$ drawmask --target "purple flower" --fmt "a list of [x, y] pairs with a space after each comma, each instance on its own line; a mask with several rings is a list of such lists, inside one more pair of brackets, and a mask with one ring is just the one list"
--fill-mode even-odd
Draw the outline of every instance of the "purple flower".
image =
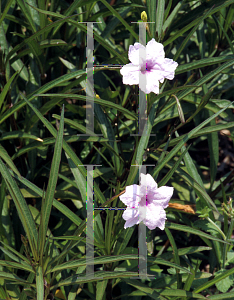
[[178, 65], [179, 64], [171, 59], [165, 58], [164, 46], [160, 43], [157, 42], [153, 39], [147, 43], [146, 47], [139, 43], [135, 43], [134, 46], [130, 45], [128, 55], [129, 59], [131, 62], [121, 68], [120, 72], [123, 77], [123, 83], [131, 85], [138, 84], [140, 89], [145, 93], [148, 94], [152, 92], [159, 94], [159, 80], [162, 84], [165, 78], [172, 80], [174, 77], [174, 72]]
[[123, 214], [123, 218], [126, 222], [124, 226], [125, 229], [141, 222], [142, 221], [150, 230], [154, 229], [158, 226], [163, 231], [165, 227], [166, 214], [164, 209], [167, 207], [173, 193], [173, 187], [162, 186], [158, 189], [157, 184], [153, 178], [150, 174], [144, 175], [146, 174], [141, 173], [141, 182], [140, 186], [135, 184], [126, 187], [125, 193], [119, 197], [120, 199], [127, 207]]

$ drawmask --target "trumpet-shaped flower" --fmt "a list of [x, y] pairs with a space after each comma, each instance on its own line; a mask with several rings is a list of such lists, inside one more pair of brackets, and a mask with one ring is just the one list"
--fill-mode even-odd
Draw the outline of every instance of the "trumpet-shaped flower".
[[166, 214], [164, 209], [167, 207], [173, 193], [173, 187], [161, 186], [163, 187], [158, 188], [157, 184], [151, 175], [149, 174], [146, 175], [141, 173], [141, 184], [139, 185], [134, 184], [126, 187], [125, 193], [119, 197], [120, 199], [127, 207], [123, 214], [123, 219], [126, 221], [124, 227], [125, 229], [141, 222], [142, 221], [150, 230], [154, 229], [158, 226], [163, 231], [165, 227]]
[[120, 72], [123, 77], [123, 83], [130, 85], [139, 85], [139, 87], [144, 93], [148, 94], [152, 92], [159, 94], [159, 80], [162, 84], [165, 78], [172, 80], [174, 77], [174, 72], [178, 65], [179, 64], [171, 59], [165, 58], [164, 46], [160, 43], [157, 42], [153, 39], [147, 43], [146, 47], [139, 43], [135, 43], [134, 46], [130, 45], [128, 55], [128, 57], [131, 62], [121, 68]]

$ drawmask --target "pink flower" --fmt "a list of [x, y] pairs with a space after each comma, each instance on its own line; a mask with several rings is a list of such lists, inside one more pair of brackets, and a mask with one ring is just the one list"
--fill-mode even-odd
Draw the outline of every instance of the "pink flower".
[[141, 182], [140, 186], [135, 184], [126, 187], [125, 193], [119, 197], [120, 199], [127, 207], [123, 214], [123, 218], [126, 222], [124, 226], [125, 229], [141, 222], [142, 221], [150, 230], [154, 229], [158, 226], [163, 231], [165, 227], [166, 214], [164, 209], [167, 207], [173, 193], [173, 187], [162, 186], [158, 189], [157, 184], [153, 178], [150, 174], [144, 175], [146, 174], [141, 173]]
[[152, 92], [159, 94], [159, 80], [162, 84], [165, 78], [172, 80], [174, 77], [174, 72], [178, 65], [179, 64], [171, 59], [165, 58], [164, 46], [160, 43], [157, 42], [153, 39], [147, 43], [146, 47], [139, 43], [135, 43], [134, 46], [130, 45], [128, 55], [130, 63], [122, 67], [120, 71], [121, 75], [123, 75], [123, 84], [135, 85], [133, 84], [139, 85], [139, 87], [144, 93], [148, 94]]

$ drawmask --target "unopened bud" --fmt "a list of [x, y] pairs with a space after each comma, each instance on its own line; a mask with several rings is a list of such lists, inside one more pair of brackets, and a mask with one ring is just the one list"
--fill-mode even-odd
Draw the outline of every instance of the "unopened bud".
[[145, 11], [144, 10], [141, 14], [141, 19], [143, 22], [147, 22], [147, 15]]

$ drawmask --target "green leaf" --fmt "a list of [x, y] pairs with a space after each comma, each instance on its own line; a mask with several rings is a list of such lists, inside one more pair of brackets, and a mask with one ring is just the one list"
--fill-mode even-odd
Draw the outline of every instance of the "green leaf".
[[[223, 64], [219, 67], [205, 75], [201, 78], [197, 80], [194, 84], [194, 85], [199, 86], [201, 86], [206, 83], [214, 77], [222, 72], [226, 69], [234, 65], [234, 60], [230, 60]], [[181, 91], [177, 96], [179, 100], [182, 99], [189, 94], [195, 90], [197, 88], [190, 88], [186, 91]]]
[[51, 286], [51, 289], [56, 289], [59, 287], [66, 286], [70, 286], [74, 284], [80, 284], [90, 282], [95, 282], [101, 280], [114, 279], [118, 279], [134, 277], [138, 277], [138, 272], [123, 272], [115, 271], [117, 272], [109, 271], [96, 271], [93, 279], [92, 277], [88, 278], [84, 275], [85, 276], [76, 276], [78, 275], [71, 276], [65, 279], [66, 280], [61, 280], [56, 284]]
[[0, 145], [0, 156], [7, 164], [18, 176], [21, 176], [18, 170], [10, 157], [5, 149]]
[[67, 93], [69, 94], [37, 94], [34, 96], [53, 97], [58, 97], [65, 98], [70, 97], [76, 99], [83, 100], [81, 101], [91, 100], [106, 108], [106, 107], [113, 108], [121, 112], [125, 115], [131, 120], [137, 120], [138, 118], [136, 114], [113, 102], [98, 98], [94, 98], [87, 96], [79, 95], [75, 94], [71, 94]]
[[[36, 141], [28, 144], [21, 148], [18, 152], [13, 155], [12, 160], [34, 149], [40, 148], [42, 146], [47, 147], [45, 146], [52, 145], [55, 143], [55, 138], [46, 138], [42, 141], [44, 142], [40, 142]], [[95, 142], [97, 141], [101, 143], [105, 143], [109, 140], [104, 138], [98, 137], [92, 136], [94, 137], [80, 137], [76, 135], [77, 136], [72, 135], [74, 136], [64, 136], [64, 140], [68, 143], [80, 141]], [[60, 119], [60, 115], [58, 118], [55, 114], [54, 117]], [[109, 149], [114, 150], [110, 147], [109, 145]]]
[[[45, 84], [36, 91], [29, 95], [27, 100], [30, 102], [31, 101], [36, 97], [35, 95], [43, 93], [55, 87], [64, 82], [66, 82], [74, 78], [82, 75], [86, 73], [86, 71], [84, 70], [79, 70], [79, 71], [68, 74], [66, 74], [49, 82]], [[17, 111], [19, 110], [26, 105], [25, 101], [23, 100], [20, 101], [14, 105], [9, 109], [2, 115], [0, 120], [0, 124], [3, 122], [13, 114]]]
[[149, 17], [150, 24], [149, 22], [150, 31], [151, 35], [150, 38], [155, 37], [156, 29], [156, 18], [157, 14], [156, 12], [157, 4], [157, 0], [147, 0], [147, 14]]
[[61, 116], [59, 128], [59, 129], [55, 145], [54, 152], [53, 160], [52, 161], [48, 184], [45, 197], [44, 204], [43, 208], [41, 212], [41, 221], [39, 231], [39, 249], [41, 256], [40, 258], [43, 259], [43, 255], [45, 242], [46, 240], [46, 236], [49, 220], [55, 192], [57, 182], [58, 178], [59, 168], [61, 159], [62, 145], [63, 141], [64, 121], [64, 106], [61, 113]]
[[157, 3], [156, 20], [156, 31], [158, 35], [158, 42], [160, 42], [162, 34], [163, 26], [164, 15], [165, 5], [165, 1], [163, 0], [158, 0]]
[[32, 266], [24, 264], [22, 264], [14, 262], [4, 260], [0, 260], [0, 265], [3, 266], [11, 268], [19, 269], [24, 270], [28, 272], [34, 272], [34, 268], [33, 270]]
[[[178, 249], [178, 255], [180, 256], [187, 255], [198, 252], [203, 251], [213, 250], [212, 249], [212, 247], [198, 246], [190, 246], [192, 247], [187, 247]], [[160, 257], [166, 260], [171, 260], [169, 259], [173, 258], [173, 253], [167, 252], [165, 253], [163, 253]]]
[[184, 285], [184, 290], [189, 291], [194, 281], [197, 271], [198, 270], [199, 270], [200, 263], [198, 261], [195, 269], [194, 271], [191, 265], [190, 268], [190, 270], [192, 274], [189, 274]]
[[[226, 293], [234, 284], [234, 274], [230, 275], [219, 281], [215, 284], [217, 289], [221, 292], [224, 293]], [[215, 277], [216, 277], [220, 274], [222, 274], [227, 271], [224, 269], [222, 269], [220, 270], [215, 273]]]
[[[195, 179], [198, 184], [204, 189], [205, 189], [203, 182], [191, 157], [188, 152], [185, 155], [184, 160], [186, 167], [188, 175], [189, 173], [193, 179]], [[184, 151], [186, 150], [186, 147], [184, 146], [182, 146], [181, 150]], [[175, 135], [176, 133], [176, 137], [178, 137], [178, 134], [176, 130]]]
[[14, 0], [8, 0], [4, 8], [4, 10], [1, 14], [0, 23], [1, 26], [2, 22], [6, 16], [6, 15], [12, 4]]
[[168, 299], [168, 298], [164, 298], [163, 296], [168, 297], [170, 298], [169, 299], [172, 299], [175, 297], [179, 297], [181, 300], [181, 297], [187, 297], [187, 299], [191, 297], [199, 299], [206, 299], [204, 296], [200, 295], [190, 292], [185, 291], [180, 289], [163, 289], [165, 290], [159, 289], [154, 289], [150, 287], [139, 281], [129, 279], [125, 279], [123, 280], [132, 286], [145, 293], [149, 297], [153, 299]]
[[[86, 170], [82, 163], [79, 159], [75, 154], [69, 145], [63, 140], [63, 147], [66, 152], [68, 155], [79, 169], [84, 177], [85, 179], [86, 177]], [[25, 98], [24, 99], [36, 114], [38, 117], [43, 123], [51, 133], [54, 137], [57, 137], [57, 132], [56, 130], [47, 119], [43, 117], [37, 109]], [[96, 183], [94, 183], [94, 192], [97, 198], [103, 203], [105, 202], [105, 198], [103, 194]]]
[[170, 179], [174, 173], [177, 169], [181, 162], [188, 150], [190, 146], [186, 148], [184, 147], [185, 149], [174, 165], [170, 170], [158, 184], [158, 188], [159, 187], [166, 185], [166, 184]]
[[35, 284], [31, 284], [27, 281], [22, 279], [14, 274], [9, 273], [1, 271], [0, 274], [0, 278], [2, 278], [7, 281], [10, 281], [10, 283], [14, 282], [14, 284], [25, 285], [29, 285], [33, 287], [35, 287]]
[[[131, 259], [138, 260], [138, 255], [130, 254], [121, 254], [123, 255], [109, 256], [105, 256], [95, 257], [94, 260], [94, 265], [97, 264], [106, 264], [123, 260], [127, 260]], [[81, 259], [75, 260], [67, 262], [64, 263], [53, 267], [49, 270], [48, 270], [46, 274], [49, 273], [59, 271], [66, 269], [77, 268], [81, 266], [85, 266], [87, 262], [85, 257]]]
[[[169, 38], [164, 42], [164, 46], [170, 44], [179, 37], [181, 36], [187, 31], [194, 26], [199, 22], [199, 19], [195, 18], [195, 20], [194, 20], [187, 25], [181, 27], [183, 28], [177, 31]], [[220, 6], [214, 5], [214, 8], [213, 6], [211, 11], [210, 9], [208, 16], [207, 14], [207, 17], [214, 14], [214, 13], [218, 12], [223, 8], [227, 6], [228, 6], [233, 3], [233, 0], [228, 0], [230, 1], [223, 1], [223, 2]], [[195, 13], [193, 12], [192, 12], [193, 14]], [[202, 18], [201, 16], [200, 19]], [[204, 12], [204, 9], [203, 10]]]
[[[177, 265], [180, 265], [180, 259], [178, 254], [178, 250], [174, 239], [173, 236], [168, 228], [165, 228], [165, 231], [169, 240], [173, 251], [173, 255], [174, 261]], [[178, 272], [178, 270], [176, 270], [177, 280], [177, 289], [183, 288], [182, 287], [182, 283], [180, 275]]]
[[[173, 20], [178, 14], [179, 9], [181, 8], [182, 4], [180, 1], [172, 10], [172, 11], [169, 16], [165, 21], [163, 25], [163, 32], [165, 32], [171, 24]], [[171, 0], [170, 3], [170, 5], [168, 5], [167, 5], [165, 14], [167, 17], [167, 11], [169, 14], [170, 8], [170, 6], [172, 2]]]
[[[207, 298], [200, 294], [197, 294], [197, 297], [195, 293], [183, 290], [166, 289], [159, 294], [161, 295], [169, 297], [175, 297], [173, 296], [180, 297], [186, 297], [186, 299], [190, 298], [191, 296], [191, 298], [202, 299], [207, 299]], [[156, 290], [158, 289], [155, 290], [160, 292], [160, 290]]]
[[23, 226], [30, 244], [34, 259], [37, 261], [38, 257], [38, 254], [36, 248], [38, 237], [36, 226], [31, 213], [24, 198], [23, 197], [16, 183], [10, 174], [9, 170], [7, 168], [0, 158], [0, 171], [3, 177], [6, 182], [8, 190], [13, 200], [18, 212], [20, 220], [21, 220]]
[[61, 19], [63, 20], [54, 21], [56, 22], [51, 23], [35, 33], [28, 38], [27, 38], [22, 42], [13, 48], [8, 54], [6, 58], [6, 62], [8, 62], [11, 57], [18, 51], [22, 49], [25, 45], [29, 45], [27, 44], [32, 41], [38, 39], [36, 38], [40, 36], [43, 34], [48, 31], [49, 31], [53, 28], [57, 26], [61, 23], [63, 23], [67, 21], [76, 16], [77, 15], [73, 15], [68, 17]]
[[[118, 48], [114, 45], [113, 46], [113, 42], [106, 38], [103, 38], [101, 34], [95, 30], [94, 31], [94, 38], [109, 51], [113, 56], [118, 57], [120, 61], [126, 63], [127, 61], [119, 52]], [[113, 15], [115, 15], [122, 23], [127, 24], [127, 27], [132, 34], [133, 32], [133, 36], [138, 40], [138, 36], [121, 16], [118, 12], [111, 7], [105, 0], [102, 0], [106, 2], [104, 3], [108, 8], [111, 12], [114, 11]], [[70, 17], [65, 17], [64, 15], [57, 13], [55, 13], [39, 9], [34, 7], [34, 9], [35, 9], [40, 12], [48, 15], [52, 15], [62, 19], [62, 20], [73, 17], [78, 15], [74, 15]], [[87, 33], [87, 26], [80, 23], [76, 21], [74, 21], [70, 19], [69, 22], [80, 29], [84, 32]], [[62, 25], [61, 20], [53, 23], [59, 22], [56, 27], [54, 34], [55, 34], [58, 28]], [[115, 51], [114, 47], [115, 48], [117, 49]], [[86, 3], [84, 4], [87, 4], [87, 0]], [[46, 26], [47, 27], [50, 25]]]
[[173, 229], [189, 233], [197, 235], [201, 237], [202, 237], [219, 242], [223, 243], [227, 243], [228, 245], [228, 242], [221, 240], [215, 237], [201, 231], [191, 227], [180, 224], [173, 223], [169, 222], [166, 222], [165, 226], [170, 229]]
[[[40, 50], [45, 48], [52, 47], [64, 46], [68, 44], [64, 41], [59, 39], [50, 39], [52, 40], [47, 40], [39, 41], [36, 45]], [[11, 64], [13, 63], [20, 58], [30, 54], [31, 53], [31, 49], [27, 49], [23, 50], [12, 58], [10, 60]]]
[[196, 110], [186, 121], [186, 122], [190, 122], [203, 108], [207, 105], [213, 93], [213, 92], [212, 88], [211, 90], [205, 92], [204, 94], [205, 94], [202, 98]]
[[13, 81], [18, 73], [19, 72], [15, 72], [13, 76], [7, 81], [6, 85], [4, 85], [3, 89], [0, 95], [0, 109], [2, 105], [8, 92], [10, 91], [10, 87]]
[[103, 111], [99, 104], [95, 103], [94, 102], [94, 107], [95, 115], [99, 123], [100, 128], [102, 132], [104, 138], [108, 138], [109, 142], [108, 143], [115, 151], [116, 155], [112, 152], [110, 152], [111, 159], [114, 166], [114, 173], [115, 171], [117, 177], [121, 176], [120, 162], [118, 145], [117, 144], [114, 131], [109, 120], [106, 115]]
[[34, 20], [30, 10], [30, 8], [25, 1], [19, 0], [18, 0], [18, 4], [21, 10], [28, 21], [28, 22], [30, 25], [30, 29], [35, 33], [37, 30], [37, 26], [35, 26], [40, 24], [36, 24], [36, 18], [34, 22]]
[[234, 268], [228, 270], [226, 270], [222, 272], [223, 273], [217, 276], [213, 279], [203, 284], [199, 287], [195, 289], [194, 290], [195, 293], [198, 293], [208, 288], [213, 285], [230, 276], [233, 274], [234, 274]]
[[80, 191], [83, 203], [86, 203], [86, 178], [83, 177], [79, 169], [79, 167], [78, 169], [72, 160], [71, 160], [67, 153], [66, 154], [66, 155], [68, 162], [69, 165], [72, 173], [75, 179], [77, 189]]
[[17, 262], [21, 264], [24, 264], [28, 269], [30, 266], [30, 261], [26, 258], [28, 257], [23, 256], [22, 254], [18, 252], [13, 248], [6, 244], [2, 242], [1, 242], [4, 246], [5, 247], [0, 246], [0, 248], [8, 257]]
[[102, 281], [98, 281], [96, 287], [96, 300], [103, 300], [104, 298], [104, 296], [106, 289], [108, 281], [109, 280], [106, 280]]
[[[206, 135], [213, 132], [221, 131], [221, 130], [230, 128], [234, 127], [234, 122], [227, 122], [229, 123], [221, 124], [217, 124], [214, 126], [208, 126], [199, 130], [199, 131], [192, 136], [192, 138], [196, 138], [197, 137]], [[177, 144], [181, 140], [183, 140], [186, 135], [184, 134], [179, 137], [175, 138], [174, 139], [170, 141], [168, 146], [173, 146]], [[166, 144], [167, 143], [162, 143], [164, 144], [159, 145], [163, 148]]]
[[220, 233], [219, 232], [215, 226], [207, 220], [205, 220], [199, 219], [194, 222], [194, 226], [197, 228], [201, 229], [212, 234], [213, 236], [216, 235], [218, 234], [216, 233]]
[[[55, 199], [53, 199], [53, 206], [57, 209], [68, 218], [70, 219], [72, 223], [76, 224], [78, 226], [81, 224], [82, 220], [73, 212], [66, 206], [59, 201]], [[16, 175], [15, 174], [15, 178], [21, 182], [23, 184], [30, 190], [31, 190], [36, 193], [39, 197], [43, 197], [44, 193], [43, 190], [38, 187], [37, 186], [26, 179], [22, 177], [20, 178]]]
[[155, 290], [147, 286], [141, 282], [139, 281], [128, 279], [124, 279], [124, 280], [127, 284], [132, 286], [136, 288], [140, 291], [144, 293], [143, 295], [145, 294], [149, 297], [156, 300], [160, 299], [165, 300], [167, 299], [159, 294], [161, 293], [156, 292]]
[[230, 48], [233, 54], [234, 54], [234, 49], [231, 41], [227, 33], [224, 29], [222, 25], [219, 21], [218, 18], [216, 18], [215, 14], [213, 17], [218, 24], [220, 29], [221, 29], [228, 42]]
[[230, 61], [234, 59], [234, 55], [221, 55], [223, 56], [216, 57], [202, 58], [204, 59], [197, 60], [193, 62], [179, 65], [176, 69], [175, 72], [176, 75], [179, 74], [187, 72], [192, 70], [201, 68], [212, 65], [218, 64], [226, 61]]
[[[200, 124], [192, 130], [187, 134], [185, 136], [182, 141], [179, 142], [170, 152], [164, 159], [163, 163], [157, 166], [154, 170], [154, 175], [158, 173], [171, 158], [175, 156], [181, 147], [183, 147], [184, 143], [186, 143], [188, 140], [190, 138], [203, 127], [216, 117], [229, 106], [230, 105], [228, 105], [217, 113], [212, 116]], [[209, 204], [210, 205], [214, 207], [217, 212], [217, 210], [216, 206], [211, 199], [208, 199], [205, 195], [206, 200]], [[202, 194], [204, 198], [204, 193], [202, 193]]]
[[[109, 256], [105, 256], [95, 257], [94, 260], [94, 265], [97, 264], [105, 264], [117, 262], [123, 260], [129, 260], [131, 259], [138, 260], [138, 255], [130, 254], [121, 254], [123, 255]], [[60, 271], [66, 269], [76, 268], [82, 266], [86, 265], [86, 258], [82, 258], [77, 260], [66, 262], [62, 264], [55, 266], [48, 270], [46, 274], [48, 273]], [[165, 260], [160, 258], [156, 258], [148, 257], [148, 262], [152, 264], [160, 264], [172, 267], [183, 271], [187, 273], [191, 272], [185, 268], [180, 266], [180, 265]]]
[[132, 28], [120, 15], [108, 2], [104, 0], [100, 0], [112, 13], [124, 26], [132, 35], [132, 36], [136, 38], [137, 41], [139, 38], [135, 31]]
[[226, 293], [215, 295], [210, 296], [206, 299], [215, 300], [222, 300], [220, 299], [224, 300], [229, 299], [233, 299], [234, 297], [234, 292], [229, 292], [227, 293]]
[[20, 139], [21, 138], [37, 140], [38, 141], [43, 142], [43, 140], [34, 135], [20, 131], [12, 131], [10, 132], [6, 132], [2, 133], [1, 138], [0, 136], [0, 141], [16, 139]]

